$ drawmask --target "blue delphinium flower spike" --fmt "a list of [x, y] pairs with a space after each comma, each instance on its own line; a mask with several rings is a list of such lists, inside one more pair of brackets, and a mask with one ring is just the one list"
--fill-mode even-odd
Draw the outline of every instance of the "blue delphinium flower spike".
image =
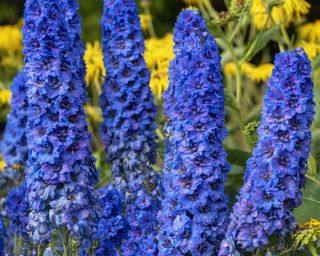
[[26, 195], [27, 191], [25, 182], [21, 182], [23, 183], [19, 186], [14, 188], [9, 192], [5, 202], [5, 207], [2, 214], [9, 219], [10, 225], [10, 233], [17, 236], [21, 236], [27, 238], [28, 236], [26, 227], [28, 223], [28, 217], [29, 209]]
[[112, 165], [112, 174], [118, 188], [123, 182], [124, 173], [129, 169], [134, 169], [141, 164], [151, 164], [155, 163], [157, 146], [155, 141], [156, 137], [155, 133], [156, 127], [155, 120], [157, 111], [153, 101], [153, 97], [149, 87], [150, 75], [143, 57], [144, 49], [144, 42], [136, 6], [133, 0], [104, 0], [104, 12], [101, 22], [103, 37], [102, 41], [104, 57], [104, 61], [107, 71], [106, 77], [101, 98], [101, 105], [103, 112], [104, 121], [101, 128], [101, 135], [106, 145], [106, 150], [108, 154], [108, 160]]
[[86, 68], [84, 58], [83, 58], [85, 50], [85, 46], [81, 38], [81, 18], [78, 14], [79, 8], [78, 0], [67, 0], [67, 4], [65, 6], [65, 11], [66, 15], [65, 16], [67, 23], [69, 26], [68, 31], [69, 29], [69, 34], [71, 38], [71, 47], [73, 51], [74, 58], [76, 59], [78, 76], [81, 80], [82, 85], [86, 88], [85, 74], [86, 76]]
[[11, 187], [18, 185], [24, 176], [24, 172], [27, 161], [28, 155], [26, 131], [27, 119], [27, 110], [28, 106], [26, 90], [26, 83], [24, 71], [20, 71], [14, 79], [11, 88], [12, 94], [11, 105], [11, 109], [7, 119], [7, 122], [0, 147], [1, 153], [6, 163], [6, 166], [2, 172], [0, 172], [0, 187], [1, 195], [5, 196]]
[[160, 223], [159, 244], [160, 255], [190, 255], [197, 256], [212, 255], [216, 253], [224, 236], [228, 219], [228, 199], [224, 192], [224, 185], [229, 168], [222, 142], [227, 134], [225, 126], [224, 91], [222, 82], [220, 58], [217, 44], [206, 28], [206, 22], [197, 11], [185, 10], [179, 15], [174, 32], [174, 49], [175, 57], [170, 66], [170, 82], [168, 90], [164, 94], [164, 110], [170, 120], [166, 128], [168, 134], [168, 138], [164, 171], [164, 199], [162, 203], [162, 209], [158, 215]]
[[25, 25], [23, 31], [24, 52], [26, 66], [29, 110], [28, 131], [29, 157], [29, 165], [27, 176], [28, 199], [31, 209], [28, 226], [36, 243], [42, 242], [51, 239], [53, 225], [59, 230], [67, 230], [75, 240], [91, 238], [93, 228], [98, 216], [96, 199], [94, 193], [94, 189], [98, 181], [98, 174], [90, 147], [91, 139], [88, 129], [83, 104], [86, 100], [85, 87], [79, 74], [79, 59], [73, 52], [74, 41], [72, 32], [66, 18], [66, 0], [27, 0], [25, 7]]
[[269, 237], [274, 236], [282, 238], [291, 233], [297, 225], [293, 215], [292, 210], [301, 204], [301, 190], [304, 186], [311, 139], [310, 126], [314, 117], [313, 84], [310, 74], [312, 68], [304, 50], [299, 48], [292, 51], [280, 53], [275, 57], [275, 66], [271, 77], [268, 82], [268, 86], [264, 100], [261, 123], [258, 129], [259, 138], [257, 146], [253, 151], [253, 156], [248, 160], [244, 183], [237, 201], [234, 207], [225, 241], [222, 244], [219, 256], [231, 256], [233, 252], [252, 251], [256, 248], [263, 247], [269, 244]]
[[126, 236], [127, 228], [128, 226], [126, 220], [122, 214], [123, 212], [123, 206], [122, 201], [120, 195], [116, 189], [110, 184], [105, 188], [100, 188], [98, 194], [99, 202], [103, 210], [101, 219], [99, 221], [97, 230], [95, 232], [94, 236], [96, 240], [99, 240], [99, 244], [95, 251], [95, 256], [101, 256], [105, 255], [114, 256], [120, 255], [121, 242]]
[[[25, 180], [20, 185], [11, 189], [5, 201], [4, 205], [4, 209], [1, 213], [3, 217], [7, 218], [9, 223], [8, 231], [8, 235], [11, 239], [8, 241], [7, 250], [12, 249], [20, 249], [19, 253], [22, 254], [27, 255], [28, 252], [31, 246], [30, 240], [27, 231], [28, 219], [29, 209], [29, 205], [27, 201], [27, 190]], [[15, 245], [13, 244], [14, 239], [18, 239], [22, 243], [16, 248], [11, 248]]]
[[0, 220], [0, 255], [4, 255], [5, 249], [5, 244], [6, 230], [5, 225], [1, 217]]
[[107, 159], [111, 166], [112, 177], [116, 187], [125, 201], [126, 208], [125, 210], [129, 225], [128, 238], [122, 245], [123, 255], [157, 255], [156, 236], [157, 220], [156, 216], [160, 203], [159, 197], [161, 188], [159, 175], [153, 171], [151, 166], [156, 162], [156, 126], [155, 121], [157, 112], [149, 85], [150, 75], [143, 57], [144, 49], [144, 42], [137, 9], [134, 0], [105, 0], [103, 17], [101, 22], [103, 37], [102, 43], [106, 70], [106, 76], [101, 97], [101, 104], [104, 120], [100, 132], [106, 147]]

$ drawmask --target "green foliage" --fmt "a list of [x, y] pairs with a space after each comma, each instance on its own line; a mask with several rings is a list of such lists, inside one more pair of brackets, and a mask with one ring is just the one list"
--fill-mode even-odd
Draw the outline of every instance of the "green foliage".
[[308, 161], [308, 169], [307, 174], [311, 176], [311, 177], [315, 177], [317, 173], [317, 164], [315, 158], [311, 155], [310, 154]]
[[243, 133], [246, 137], [251, 150], [255, 147], [258, 141], [257, 127], [258, 128], [260, 124], [260, 122], [258, 121], [254, 121], [249, 123], [244, 127]]
[[320, 222], [316, 220], [311, 219], [310, 221], [300, 226], [299, 228], [293, 236], [294, 241], [293, 244], [295, 250], [299, 250], [303, 249], [308, 248], [311, 254], [314, 255], [318, 255], [318, 250], [320, 247], [319, 240], [320, 242]]
[[258, 35], [254, 36], [248, 43], [247, 45], [240, 63], [243, 63], [250, 60], [263, 49], [264, 49], [271, 39], [273, 39], [276, 34], [280, 29], [280, 25], [278, 25], [268, 30], [259, 32]]
[[294, 214], [298, 222], [301, 223], [308, 221], [310, 218], [319, 219], [320, 221], [320, 195], [319, 191], [320, 185], [320, 175], [319, 173], [313, 177], [308, 176], [305, 189], [303, 192], [303, 196], [302, 205], [298, 208], [294, 210]]

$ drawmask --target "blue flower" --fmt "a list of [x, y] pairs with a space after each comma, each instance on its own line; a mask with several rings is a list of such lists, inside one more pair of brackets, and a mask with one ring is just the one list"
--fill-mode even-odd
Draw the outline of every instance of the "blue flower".
[[8, 195], [5, 202], [5, 207], [2, 214], [9, 219], [10, 225], [10, 233], [16, 236], [20, 236], [28, 238], [27, 230], [26, 229], [28, 222], [28, 217], [29, 207], [26, 196], [27, 190], [25, 181], [21, 185], [11, 190]]
[[10, 113], [7, 118], [7, 122], [3, 136], [4, 139], [2, 140], [0, 145], [1, 153], [6, 163], [6, 166], [0, 174], [0, 186], [1, 194], [6, 194], [14, 185], [18, 185], [24, 176], [24, 172], [27, 162], [28, 155], [26, 131], [27, 119], [28, 121], [27, 112], [28, 106], [25, 74], [23, 70], [14, 78], [11, 88], [12, 94]]
[[224, 185], [229, 168], [222, 142], [227, 133], [225, 126], [224, 91], [222, 83], [220, 58], [217, 44], [206, 28], [205, 21], [197, 11], [186, 10], [181, 12], [175, 25], [174, 38], [175, 45], [174, 49], [175, 57], [170, 66], [170, 82], [168, 90], [164, 94], [164, 110], [170, 120], [166, 127], [166, 131], [169, 135], [166, 144], [166, 152], [164, 168], [164, 199], [162, 203], [162, 209], [158, 215], [160, 221], [159, 244], [159, 255], [211, 255], [217, 251], [225, 232], [228, 219], [228, 199], [224, 192]]
[[1, 217], [0, 220], [0, 255], [4, 255], [5, 249], [5, 244], [6, 230], [5, 225]]
[[125, 203], [125, 214], [129, 224], [128, 238], [122, 245], [123, 255], [157, 255], [156, 236], [157, 219], [156, 214], [160, 206], [161, 183], [160, 176], [151, 168], [156, 159], [156, 127], [155, 123], [157, 112], [149, 85], [150, 75], [143, 57], [144, 49], [144, 42], [137, 9], [134, 0], [105, 0], [103, 16], [101, 22], [103, 37], [102, 43], [106, 70], [106, 76], [101, 97], [101, 106], [103, 113], [104, 121], [99, 132], [106, 146], [107, 160], [111, 165], [112, 178]]
[[244, 185], [240, 192], [237, 203], [235, 204], [226, 236], [226, 240], [221, 244], [220, 256], [233, 255], [227, 248], [226, 244], [233, 244], [238, 251], [251, 251], [269, 244], [269, 237], [275, 237], [284, 238], [294, 230], [296, 225], [292, 210], [300, 205], [302, 196], [301, 191], [305, 182], [305, 176], [310, 147], [311, 137], [310, 126], [314, 117], [313, 84], [310, 74], [311, 70], [310, 62], [302, 49], [298, 48], [292, 51], [280, 53], [275, 57], [275, 65], [272, 75], [269, 80], [263, 106], [261, 123], [258, 129], [259, 139], [257, 146], [253, 151], [253, 156], [248, 160]]
[[103, 111], [104, 121], [101, 128], [101, 135], [106, 146], [106, 150], [108, 154], [108, 160], [112, 165], [112, 174], [118, 187], [118, 180], [123, 180], [124, 174], [127, 170], [134, 170], [137, 166], [155, 163], [156, 155], [156, 140], [155, 130], [156, 108], [153, 102], [153, 97], [149, 88], [150, 75], [143, 58], [144, 48], [143, 36], [141, 31], [139, 17], [137, 13], [137, 8], [133, 0], [126, 1], [122, 0], [104, 0], [104, 11], [101, 23], [103, 35], [103, 45], [104, 61], [106, 68], [106, 78], [103, 88], [103, 92], [101, 96], [101, 106]]
[[94, 234], [94, 238], [99, 241], [99, 245], [95, 251], [95, 255], [105, 255], [114, 256], [119, 255], [119, 253], [123, 239], [125, 239], [127, 234], [128, 225], [126, 220], [122, 214], [123, 210], [123, 203], [120, 195], [113, 185], [109, 184], [106, 188], [100, 188], [98, 192], [98, 197], [100, 205], [102, 209], [102, 216], [99, 221], [98, 226]]
[[91, 139], [88, 129], [83, 104], [86, 100], [85, 86], [82, 78], [79, 56], [74, 54], [75, 34], [81, 35], [79, 31], [75, 32], [68, 22], [67, 2], [54, 0], [27, 0], [25, 7], [25, 24], [23, 30], [23, 39], [28, 91], [29, 113], [28, 127], [29, 165], [27, 176], [28, 200], [31, 208], [28, 227], [36, 243], [43, 242], [51, 239], [53, 227], [67, 230], [75, 240], [90, 238], [99, 216], [98, 206], [95, 196], [95, 187], [98, 181], [98, 174], [90, 147]]
[[76, 58], [77, 64], [77, 70], [78, 76], [81, 80], [81, 82], [84, 87], [85, 90], [86, 88], [86, 79], [85, 81], [86, 69], [85, 62], [83, 56], [84, 56], [85, 46], [81, 38], [81, 18], [78, 14], [79, 8], [78, 0], [67, 0], [67, 4], [65, 6], [65, 16], [67, 24], [69, 27], [69, 34], [71, 37], [71, 49], [73, 52], [74, 57]]

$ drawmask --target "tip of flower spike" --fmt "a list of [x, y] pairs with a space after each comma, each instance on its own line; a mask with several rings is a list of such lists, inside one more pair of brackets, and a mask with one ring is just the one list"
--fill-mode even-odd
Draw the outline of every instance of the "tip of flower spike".
[[180, 12], [176, 23], [174, 31], [174, 44], [175, 42], [174, 51], [176, 55], [182, 52], [194, 52], [196, 48], [198, 48], [202, 46], [205, 37], [209, 36], [209, 33], [206, 27], [206, 21], [201, 15], [199, 11], [191, 10], [184, 10]]
[[295, 66], [299, 66], [298, 70], [303, 73], [305, 74], [309, 74], [311, 73], [311, 69], [310, 60], [304, 49], [300, 47], [299, 47], [290, 51], [282, 52], [278, 53], [275, 58], [275, 65], [283, 69]]
[[[188, 22], [189, 23], [184, 23], [185, 27], [188, 27], [192, 25], [190, 22], [200, 22], [200, 19], [203, 19], [198, 9], [194, 7], [190, 7], [181, 11], [178, 17], [177, 22], [178, 23], [184, 22]], [[197, 27], [199, 26], [197, 24], [193, 24]]]
[[182, 11], [189, 11], [198, 12], [199, 14], [199, 9], [198, 8], [193, 6], [189, 6], [189, 7], [183, 9]]

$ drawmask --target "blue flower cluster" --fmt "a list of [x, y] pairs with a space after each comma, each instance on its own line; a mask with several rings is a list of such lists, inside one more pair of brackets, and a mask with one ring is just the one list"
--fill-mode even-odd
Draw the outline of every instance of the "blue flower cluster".
[[0, 145], [0, 149], [7, 166], [0, 173], [0, 190], [2, 195], [6, 195], [12, 186], [19, 184], [23, 177], [25, 168], [27, 163], [28, 155], [27, 142], [26, 129], [28, 117], [27, 116], [28, 104], [25, 74], [22, 70], [14, 79], [11, 88], [12, 94], [11, 105], [11, 109], [7, 119], [7, 122], [3, 136], [3, 140]]
[[142, 169], [128, 175], [129, 184], [128, 185], [126, 199], [126, 216], [129, 224], [128, 239], [123, 243], [122, 250], [124, 256], [134, 256], [138, 255], [145, 256], [157, 256], [158, 254], [157, 242], [156, 238], [158, 231], [157, 213], [160, 208], [161, 197], [160, 197], [162, 190], [162, 181], [158, 173], [157, 173], [151, 169]]
[[103, 45], [104, 61], [106, 69], [106, 79], [103, 86], [103, 92], [101, 96], [101, 106], [103, 113], [104, 121], [100, 130], [101, 135], [106, 146], [107, 159], [111, 166], [112, 176], [116, 186], [125, 202], [125, 210], [129, 225], [128, 238], [122, 245], [123, 255], [157, 255], [157, 246], [156, 237], [157, 220], [156, 216], [160, 205], [159, 195], [161, 194], [160, 177], [150, 166], [156, 162], [156, 126], [155, 122], [157, 111], [153, 101], [153, 97], [149, 87], [150, 75], [143, 57], [144, 49], [144, 42], [137, 9], [134, 0], [104, 0], [104, 11], [101, 23], [103, 36]]
[[99, 221], [97, 229], [95, 232], [94, 237], [95, 240], [99, 240], [99, 245], [95, 251], [95, 256], [102, 256], [106, 255], [111, 256], [115, 256], [119, 255], [122, 240], [125, 239], [128, 226], [126, 220], [122, 215], [123, 211], [123, 206], [122, 201], [120, 195], [116, 189], [111, 185], [109, 185], [105, 188], [100, 188], [98, 192], [98, 199], [103, 210], [101, 219]]
[[256, 248], [262, 247], [267, 245], [271, 236], [283, 238], [291, 232], [297, 225], [293, 215], [292, 210], [300, 205], [302, 195], [300, 189], [304, 187], [306, 170], [310, 147], [311, 137], [310, 126], [314, 115], [313, 88], [313, 83], [310, 76], [311, 70], [310, 62], [303, 49], [299, 48], [293, 51], [280, 53], [275, 57], [275, 66], [271, 77], [268, 82], [268, 86], [264, 100], [261, 123], [258, 129], [259, 140], [252, 157], [248, 160], [244, 183], [237, 201], [234, 207], [225, 241], [221, 244], [220, 256], [234, 255], [242, 251], [252, 251]]
[[162, 209], [158, 215], [160, 223], [159, 244], [159, 255], [179, 255], [208, 256], [217, 253], [220, 243], [224, 236], [228, 220], [228, 199], [224, 192], [224, 184], [230, 167], [226, 160], [226, 155], [222, 143], [227, 134], [225, 126], [224, 91], [222, 82], [220, 58], [218, 48], [214, 39], [207, 30], [205, 21], [197, 11], [185, 10], [179, 15], [174, 32], [174, 49], [175, 57], [170, 66], [170, 82], [168, 90], [164, 93], [165, 111], [170, 120], [166, 128], [169, 135], [167, 143], [164, 171], [164, 199], [162, 203]]
[[66, 0], [67, 4], [65, 4], [65, 16], [68, 27], [69, 26], [68, 30], [71, 38], [71, 50], [73, 51], [73, 55], [76, 60], [77, 70], [78, 76], [81, 80], [81, 84], [83, 85], [85, 90], [86, 84], [85, 78], [86, 72], [86, 68], [83, 56], [84, 56], [85, 46], [81, 38], [81, 19], [79, 15], [78, 16], [79, 7], [78, 0]]
[[26, 195], [27, 193], [26, 183], [22, 182], [21, 186], [14, 188], [9, 192], [5, 202], [5, 207], [2, 213], [3, 216], [8, 218], [10, 222], [10, 233], [15, 235], [24, 237], [28, 239], [27, 229], [26, 229], [28, 222], [29, 205], [28, 204]]
[[73, 238], [78, 240], [90, 237], [99, 214], [94, 189], [98, 181], [98, 174], [90, 147], [91, 139], [88, 129], [83, 104], [86, 100], [85, 87], [79, 73], [79, 59], [72, 48], [74, 44], [74, 34], [67, 23], [66, 12], [67, 0], [27, 0], [25, 7], [25, 25], [23, 29], [24, 52], [26, 65], [29, 111], [28, 129], [29, 159], [29, 168], [27, 174], [28, 199], [30, 203], [29, 228], [36, 243], [43, 242], [51, 239], [53, 225], [59, 229], [67, 229]]
[[5, 249], [5, 244], [6, 230], [5, 225], [1, 217], [0, 220], [0, 255], [4, 255]]
[[155, 163], [156, 157], [156, 137], [155, 133], [156, 127], [155, 121], [157, 112], [156, 107], [153, 102], [153, 97], [149, 87], [150, 75], [145, 63], [143, 56], [144, 50], [144, 42], [139, 19], [137, 8], [133, 0], [104, 0], [104, 11], [101, 22], [103, 37], [102, 42], [103, 46], [104, 60], [106, 71], [106, 78], [103, 88], [103, 92], [101, 96], [101, 106], [103, 113], [104, 121], [100, 130], [101, 135], [105, 144], [108, 157], [108, 162], [112, 163], [112, 176], [117, 187], [121, 190], [125, 187], [126, 175], [129, 170], [134, 170], [141, 165], [147, 165]]

